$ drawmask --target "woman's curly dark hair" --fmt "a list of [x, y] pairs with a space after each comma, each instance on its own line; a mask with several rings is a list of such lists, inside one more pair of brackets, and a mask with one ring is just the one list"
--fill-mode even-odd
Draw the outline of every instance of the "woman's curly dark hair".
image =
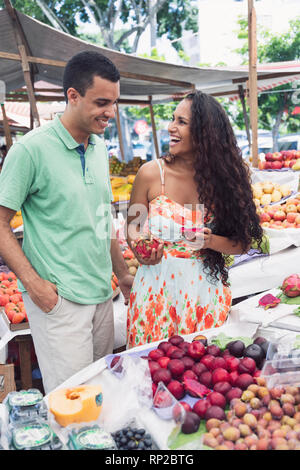
[[[258, 250], [260, 249], [263, 235], [253, 198], [249, 168], [243, 159], [231, 125], [225, 110], [215, 98], [200, 91], [196, 91], [189, 94], [184, 98], [191, 101], [191, 123], [190, 128], [196, 155], [195, 164], [195, 178], [200, 201], [209, 213], [213, 214], [213, 233], [222, 236], [227, 237], [233, 241], [241, 243], [244, 253], [254, 239], [257, 243]], [[224, 284], [228, 285], [228, 271], [223, 254], [210, 249], [205, 249], [204, 266], [209, 272], [211, 278], [218, 280], [220, 275]]]

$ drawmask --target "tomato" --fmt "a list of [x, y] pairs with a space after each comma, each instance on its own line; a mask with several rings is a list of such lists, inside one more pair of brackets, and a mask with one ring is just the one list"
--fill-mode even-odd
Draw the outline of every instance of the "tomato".
[[[22, 301], [22, 295], [18, 293], [12, 293], [14, 294], [10, 295], [10, 302], [12, 302], [16, 304], [21, 301]], [[6, 293], [9, 294], [9, 292]]]
[[4, 279], [1, 281], [1, 285], [6, 287], [10, 287], [10, 281], [6, 279]]
[[0, 294], [0, 306], [5, 306], [10, 300], [10, 298], [8, 294]]
[[12, 287], [8, 287], [6, 291], [6, 294], [11, 295], [9, 296], [13, 296], [16, 292], [16, 289]]
[[16, 312], [13, 314], [11, 322], [14, 324], [20, 323], [25, 320], [25, 315], [24, 313], [19, 311], [20, 312]]
[[9, 310], [16, 308], [17, 308], [16, 304], [11, 302], [8, 302], [5, 306], [5, 310], [6, 314]]
[[9, 272], [7, 275], [7, 279], [10, 280], [17, 280], [17, 279], [16, 275], [12, 272]]

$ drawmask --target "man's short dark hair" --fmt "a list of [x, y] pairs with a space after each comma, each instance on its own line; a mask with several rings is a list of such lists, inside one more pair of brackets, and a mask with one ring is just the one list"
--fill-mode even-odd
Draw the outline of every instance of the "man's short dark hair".
[[73, 56], [68, 62], [65, 68], [63, 78], [63, 86], [66, 103], [68, 100], [67, 95], [67, 91], [70, 87], [74, 88], [79, 92], [81, 96], [85, 95], [87, 89], [92, 86], [94, 77], [97, 76], [115, 83], [120, 80], [120, 74], [113, 62], [101, 53], [94, 51], [83, 51]]

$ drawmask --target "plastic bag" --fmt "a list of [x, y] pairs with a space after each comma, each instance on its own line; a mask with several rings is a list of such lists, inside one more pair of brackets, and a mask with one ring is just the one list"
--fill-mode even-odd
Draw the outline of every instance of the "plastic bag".
[[[119, 361], [113, 367], [109, 369], [111, 373], [109, 388], [109, 393], [106, 394], [104, 389], [104, 406], [100, 417], [100, 421], [107, 430], [111, 432], [115, 432], [136, 417], [141, 410], [151, 408], [153, 399], [152, 386], [152, 381], [148, 365], [148, 361], [137, 356], [133, 355], [121, 355]], [[109, 365], [111, 364], [111, 358], [108, 359]]]

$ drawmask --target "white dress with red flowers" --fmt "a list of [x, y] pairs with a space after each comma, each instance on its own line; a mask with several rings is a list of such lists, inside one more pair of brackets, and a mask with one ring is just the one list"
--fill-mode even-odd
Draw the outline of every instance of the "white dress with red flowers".
[[[161, 172], [162, 188], [162, 194], [150, 202], [149, 207], [148, 228], [153, 237], [164, 241], [164, 255], [160, 263], [155, 265], [142, 265], [138, 268], [131, 291], [127, 316], [127, 348], [138, 346], [146, 343], [165, 339], [175, 334], [182, 335], [220, 326], [224, 323], [227, 318], [231, 305], [231, 291], [229, 287], [224, 286], [221, 280], [214, 283], [208, 280], [203, 268], [203, 254], [199, 256], [199, 252], [192, 250], [182, 234], [182, 228], [199, 228], [203, 222], [203, 216], [196, 211], [190, 210], [171, 200], [164, 193], [164, 160], [157, 160]], [[212, 220], [204, 220], [207, 226]]]

